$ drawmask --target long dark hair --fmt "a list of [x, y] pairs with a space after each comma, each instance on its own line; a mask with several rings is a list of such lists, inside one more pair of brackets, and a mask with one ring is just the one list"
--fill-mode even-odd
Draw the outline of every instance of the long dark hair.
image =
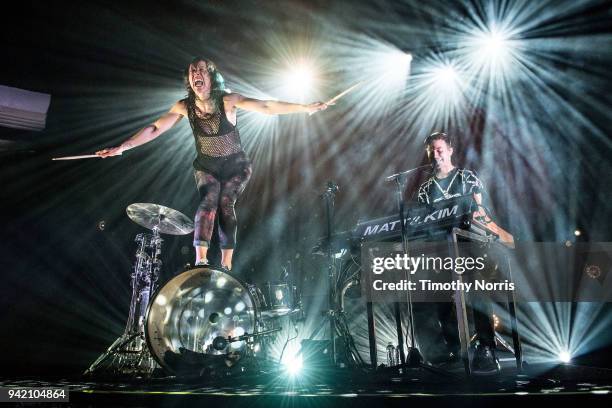
[[217, 69], [215, 64], [207, 58], [200, 56], [195, 56], [186, 68], [184, 72], [184, 84], [187, 91], [187, 96], [186, 100], [188, 109], [192, 111], [195, 109], [195, 104], [196, 96], [189, 82], [190, 70], [191, 65], [197, 64], [201, 61], [205, 62], [211, 79], [211, 86], [210, 97], [214, 104], [215, 111], [219, 110], [222, 103], [222, 98], [227, 92], [225, 88], [225, 82], [222, 76]]

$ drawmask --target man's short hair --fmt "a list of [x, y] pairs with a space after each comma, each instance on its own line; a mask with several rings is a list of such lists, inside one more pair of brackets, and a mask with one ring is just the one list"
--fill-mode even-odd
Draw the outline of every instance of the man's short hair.
[[424, 145], [425, 145], [427, 149], [435, 140], [444, 140], [447, 144], [450, 147], [454, 147], [454, 142], [453, 138], [446, 133], [441, 131], [439, 132], [435, 132], [426, 137], [424, 141]]

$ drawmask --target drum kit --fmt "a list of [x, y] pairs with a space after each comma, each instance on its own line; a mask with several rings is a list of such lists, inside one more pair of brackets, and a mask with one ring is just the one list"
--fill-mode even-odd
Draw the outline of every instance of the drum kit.
[[181, 212], [160, 205], [148, 203], [135, 203], [127, 207], [127, 216], [136, 223], [152, 232], [136, 235], [137, 247], [134, 270], [131, 276], [132, 295], [127, 323], [123, 334], [84, 373], [90, 376], [117, 376], [150, 377], [157, 371], [172, 375], [193, 375], [204, 376], [227, 375], [238, 366], [240, 372], [277, 365], [271, 358], [270, 348], [276, 336], [282, 329], [284, 319], [301, 316], [302, 310], [299, 293], [294, 285], [285, 282], [267, 282], [261, 289], [232, 275], [226, 270], [209, 266], [190, 267], [161, 286], [157, 284], [162, 264], [160, 259], [163, 240], [160, 234], [183, 235], [192, 232], [194, 228], [192, 221]]

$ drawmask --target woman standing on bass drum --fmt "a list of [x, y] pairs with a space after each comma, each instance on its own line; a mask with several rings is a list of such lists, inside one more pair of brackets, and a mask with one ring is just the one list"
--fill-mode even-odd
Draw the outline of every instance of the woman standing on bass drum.
[[196, 183], [200, 197], [200, 201], [195, 217], [194, 246], [196, 250], [196, 265], [203, 265], [207, 263], [207, 253], [211, 239], [216, 215], [219, 214], [219, 236], [222, 255], [221, 263], [223, 268], [231, 269], [234, 249], [236, 243], [237, 221], [235, 210], [236, 200], [243, 191], [251, 176], [252, 170], [251, 163], [242, 147], [236, 121], [237, 108], [268, 114], [312, 113], [326, 109], [328, 105], [319, 102], [306, 105], [283, 102], [252, 99], [239, 94], [226, 92], [223, 78], [211, 61], [201, 57], [195, 57], [185, 71], [184, 80], [188, 95], [174, 104], [171, 109], [152, 124], [144, 128], [117, 147], [103, 149], [95, 153], [102, 158], [120, 155], [125, 151], [149, 142], [171, 128], [183, 117], [188, 117], [194, 136], [197, 156], [193, 163]]

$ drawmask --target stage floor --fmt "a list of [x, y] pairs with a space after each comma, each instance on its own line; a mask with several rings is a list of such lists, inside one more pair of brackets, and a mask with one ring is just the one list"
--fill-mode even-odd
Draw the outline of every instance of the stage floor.
[[183, 378], [171, 377], [141, 380], [117, 381], [94, 381], [79, 379], [65, 379], [52, 381], [32, 378], [24, 379], [5, 379], [0, 382], [2, 387], [52, 387], [69, 389], [70, 404], [56, 402], [56, 406], [186, 406], [212, 404], [239, 406], [349, 406], [379, 404], [386, 406], [401, 405], [418, 401], [419, 406], [469, 405], [474, 406], [504, 403], [544, 403], [557, 402], [561, 399], [587, 403], [591, 406], [612, 406], [612, 370], [570, 365], [555, 366], [530, 365], [520, 374], [506, 367], [500, 375], [490, 377], [457, 375], [442, 375], [422, 369], [408, 369], [403, 375], [387, 372], [370, 373], [352, 370], [326, 370], [290, 377], [285, 373], [273, 373], [254, 375], [238, 375], [213, 381], [200, 378]]

